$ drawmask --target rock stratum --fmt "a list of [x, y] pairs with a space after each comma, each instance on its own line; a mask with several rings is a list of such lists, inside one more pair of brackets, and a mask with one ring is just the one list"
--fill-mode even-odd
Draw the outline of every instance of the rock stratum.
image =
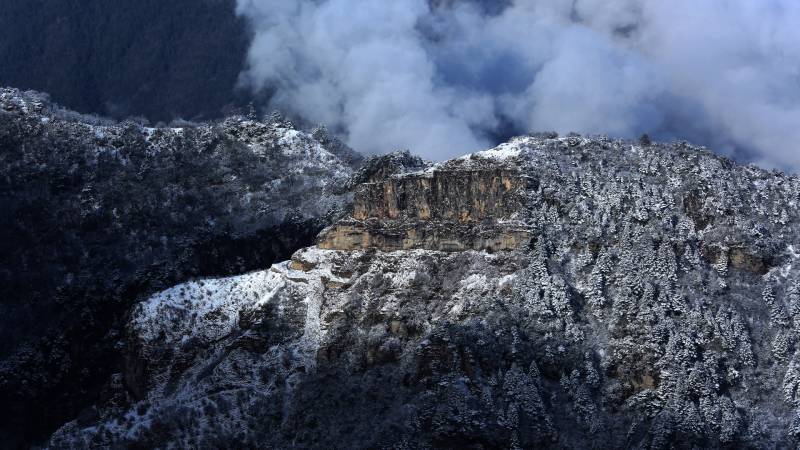
[[323, 232], [316, 245], [323, 249], [339, 250], [378, 249], [384, 251], [419, 249], [447, 251], [482, 250], [490, 251], [517, 249], [530, 238], [523, 223], [514, 220], [520, 210], [527, 179], [518, 168], [497, 166], [490, 164], [469, 164], [455, 162], [448, 165], [431, 167], [421, 172], [402, 173], [363, 183], [356, 188], [352, 215]]
[[800, 435], [800, 356], [797, 352], [800, 327], [800, 178], [736, 163], [685, 143], [662, 144], [542, 134], [517, 138], [497, 148], [435, 165], [402, 153], [367, 160], [346, 184], [355, 196], [339, 219], [320, 233], [315, 243], [267, 269], [233, 277], [194, 280], [155, 294], [133, 308], [125, 329], [124, 368], [112, 376], [99, 402], [59, 429], [50, 439], [49, 448], [134, 447], [205, 448], [794, 448]]

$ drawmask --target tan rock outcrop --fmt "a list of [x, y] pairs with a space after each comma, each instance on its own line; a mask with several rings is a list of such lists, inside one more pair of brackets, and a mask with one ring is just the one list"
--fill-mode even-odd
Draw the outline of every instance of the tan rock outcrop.
[[392, 177], [379, 182], [363, 184], [357, 188], [353, 217], [358, 220], [365, 220], [369, 218], [389, 219], [450, 220], [461, 222], [470, 222], [488, 218], [493, 219], [509, 218], [520, 206], [515, 194], [525, 185], [519, 172], [503, 169], [488, 169], [486, 170], [460, 170], [434, 171], [429, 175], [410, 175], [399, 177]]
[[752, 252], [745, 246], [722, 247], [718, 245], [709, 245], [701, 247], [701, 253], [704, 259], [712, 264], [719, 264], [725, 257], [732, 268], [739, 270], [749, 272], [760, 275], [767, 273], [769, 269], [768, 261]]
[[444, 251], [484, 250], [490, 251], [511, 250], [526, 244], [530, 238], [529, 231], [512, 220], [520, 206], [521, 194], [525, 186], [525, 180], [517, 170], [490, 166], [482, 169], [464, 169], [452, 168], [390, 177], [360, 185], [356, 190], [353, 216], [323, 231], [318, 240], [318, 246], [323, 249], [348, 250], [375, 249], [386, 251], [421, 249]]
[[321, 235], [318, 244], [321, 249], [354, 251], [373, 248], [385, 251], [421, 249], [444, 251], [486, 250], [490, 251], [512, 250], [520, 247], [529, 241], [530, 233], [521, 227], [473, 224], [443, 223], [433, 224], [420, 222], [403, 224], [395, 227], [383, 227], [379, 224], [372, 224], [356, 221], [338, 224], [326, 230]]

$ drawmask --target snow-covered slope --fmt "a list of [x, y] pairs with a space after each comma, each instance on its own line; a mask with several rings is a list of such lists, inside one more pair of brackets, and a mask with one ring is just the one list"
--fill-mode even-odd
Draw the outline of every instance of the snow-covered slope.
[[[328, 366], [327, 358], [345, 357], [360, 366], [370, 367], [400, 358], [406, 337], [423, 333], [426, 328], [454, 321], [485, 309], [483, 296], [510, 295], [514, 266], [501, 257], [477, 253], [447, 255], [421, 250], [405, 254], [325, 251], [311, 247], [297, 253], [293, 261], [274, 265], [271, 269], [227, 279], [215, 279], [180, 285], [152, 297], [136, 308], [129, 327], [135, 339], [136, 362], [146, 366], [141, 388], [145, 395], [125, 409], [115, 405], [101, 412], [110, 420], [84, 429], [76, 422], [63, 427], [51, 440], [52, 447], [87, 447], [91, 445], [129, 445], [136, 442], [154, 445], [165, 443], [184, 448], [237, 439], [239, 432], [248, 444], [268, 447], [283, 446], [294, 432], [280, 425], [282, 421], [307, 420], [302, 417], [313, 404], [295, 404], [318, 365]], [[350, 324], [353, 296], [361, 297], [363, 313], [378, 317]], [[369, 348], [341, 346], [342, 333], [353, 334], [353, 338], [370, 340]], [[430, 273], [449, 270], [448, 281], [435, 292]], [[423, 303], [407, 301], [410, 294], [428, 299]], [[263, 418], [270, 409], [281, 417]], [[192, 424], [184, 429], [178, 424], [187, 418]], [[340, 418], [355, 425], [355, 416]], [[330, 387], [334, 392], [339, 389], [335, 380]], [[253, 440], [253, 432], [265, 440]], [[182, 363], [176, 367], [176, 356]]]
[[319, 231], [348, 206], [351, 196], [344, 187], [361, 158], [321, 130], [306, 134], [276, 115], [263, 121], [237, 116], [221, 122], [150, 128], [131, 122], [118, 123], [70, 112], [50, 103], [44, 94], [0, 88], [0, 276], [0, 404], [0, 441], [14, 448], [46, 437], [58, 426], [98, 400], [112, 373], [121, 370], [124, 318], [130, 307], [142, 298], [180, 282], [199, 277], [232, 275], [266, 267], [289, 256], [298, 248], [309, 245]]

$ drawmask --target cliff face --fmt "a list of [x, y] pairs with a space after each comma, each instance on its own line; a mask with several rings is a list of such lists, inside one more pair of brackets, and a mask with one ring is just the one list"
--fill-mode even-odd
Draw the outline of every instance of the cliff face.
[[527, 179], [517, 168], [508, 168], [487, 163], [473, 165], [471, 161], [455, 161], [444, 167], [429, 168], [420, 172], [386, 176], [360, 185], [356, 189], [352, 215], [322, 232], [317, 244], [321, 249], [340, 250], [375, 249], [386, 251], [420, 249], [448, 251], [479, 250], [493, 251], [517, 249], [529, 241], [529, 232], [515, 219], [522, 208], [521, 202]]
[[518, 249], [529, 242], [530, 234], [526, 229], [492, 224], [458, 224], [422, 222], [397, 224], [378, 221], [343, 221], [332, 228], [325, 230], [320, 237], [317, 245], [322, 249], [339, 250], [375, 249], [386, 251], [421, 249], [448, 251], [484, 250], [489, 252]]
[[502, 169], [489, 166], [482, 168], [463, 168], [433, 169], [429, 172], [406, 174], [375, 182], [362, 184], [356, 189], [353, 218], [357, 220], [376, 219], [466, 222], [494, 221], [508, 219], [517, 214], [521, 207], [519, 195], [525, 187], [524, 180], [519, 170]]

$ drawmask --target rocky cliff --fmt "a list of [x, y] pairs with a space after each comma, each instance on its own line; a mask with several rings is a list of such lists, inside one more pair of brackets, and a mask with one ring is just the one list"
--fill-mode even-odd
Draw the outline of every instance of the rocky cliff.
[[529, 236], [524, 224], [516, 220], [522, 206], [521, 202], [528, 178], [516, 167], [464, 159], [415, 172], [395, 174], [363, 183], [356, 188], [352, 215], [326, 230], [320, 236], [317, 244], [320, 248], [337, 250], [376, 249], [385, 251], [419, 249], [448, 251], [479, 250], [491, 251], [516, 249], [528, 242]]
[[[297, 251], [290, 260], [246, 275], [189, 282], [158, 293], [134, 308], [126, 331], [127, 368], [115, 375], [102, 402], [62, 427], [49, 441], [52, 448], [128, 446], [318, 448], [791, 448], [800, 436], [800, 358], [797, 354], [800, 317], [799, 178], [732, 163], [686, 143], [666, 145], [569, 136], [540, 135], [518, 138], [495, 149], [433, 166], [402, 154], [371, 160], [353, 176], [354, 204], [344, 219], [320, 233], [317, 245]], [[504, 233], [519, 231], [519, 239], [498, 245]]]

